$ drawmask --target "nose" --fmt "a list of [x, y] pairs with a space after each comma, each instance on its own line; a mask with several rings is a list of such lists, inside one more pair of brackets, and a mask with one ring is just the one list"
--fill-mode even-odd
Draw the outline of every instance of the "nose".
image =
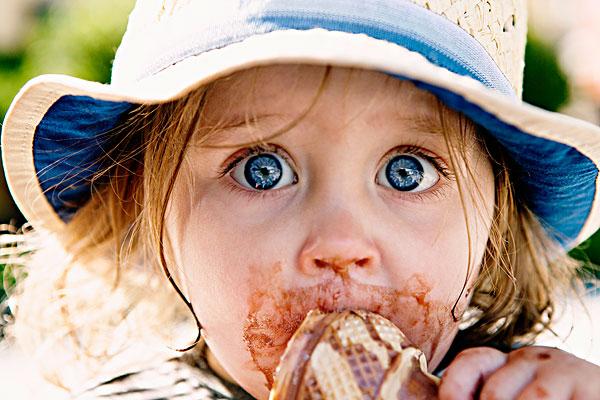
[[381, 256], [374, 242], [362, 228], [357, 219], [347, 212], [340, 211], [323, 218], [314, 228], [307, 239], [300, 253], [299, 260], [299, 269], [306, 276], [323, 276], [336, 274], [345, 279], [349, 278], [353, 273], [373, 274], [380, 268]]

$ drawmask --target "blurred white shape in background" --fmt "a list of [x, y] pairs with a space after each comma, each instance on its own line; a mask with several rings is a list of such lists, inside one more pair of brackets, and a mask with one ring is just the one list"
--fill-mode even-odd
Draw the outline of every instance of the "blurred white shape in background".
[[565, 1], [563, 0], [528, 0], [528, 12], [529, 30], [538, 38], [549, 43], [554, 43], [560, 40], [571, 28], [575, 24], [576, 18], [574, 5], [578, 0]]
[[556, 335], [546, 331], [536, 339], [536, 345], [541, 345], [559, 348], [595, 364], [600, 365], [600, 315], [600, 296], [596, 295], [594, 296], [588, 296], [582, 299], [572, 298], [566, 299], [561, 304], [557, 304], [558, 321], [553, 325], [553, 329]]
[[571, 90], [571, 102], [559, 111], [600, 125], [600, 0], [529, 0], [529, 31], [539, 39], [549, 44], [556, 50], [559, 63], [568, 77]]
[[9, 347], [0, 342], [0, 394], [3, 399], [18, 400], [44, 399], [47, 400], [65, 400], [69, 398], [68, 393], [44, 380], [33, 360], [25, 356], [15, 347]]
[[574, 85], [582, 89], [596, 102], [600, 104], [600, 0], [572, 0], [576, 22], [559, 43], [559, 53], [561, 63], [573, 81]]
[[48, 0], [0, 0], [0, 52], [10, 52], [19, 50], [26, 39], [30, 29], [33, 25], [31, 22], [34, 17], [35, 10], [44, 3], [48, 2]]

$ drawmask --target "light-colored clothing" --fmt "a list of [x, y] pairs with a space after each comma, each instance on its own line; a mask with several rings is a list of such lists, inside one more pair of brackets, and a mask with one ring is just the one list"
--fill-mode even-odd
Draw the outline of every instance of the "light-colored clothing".
[[169, 360], [159, 366], [128, 374], [122, 375], [101, 384], [75, 397], [75, 400], [107, 400], [111, 399], [126, 400], [209, 400], [215, 399], [250, 400], [254, 398], [241, 388], [224, 380], [212, 371], [207, 362], [205, 352], [203, 351], [198, 354], [187, 354], [181, 357]]

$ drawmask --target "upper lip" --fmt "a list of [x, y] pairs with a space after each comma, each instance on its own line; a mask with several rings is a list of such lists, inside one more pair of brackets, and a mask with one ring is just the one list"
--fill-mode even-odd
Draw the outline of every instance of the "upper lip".
[[[379, 314], [388, 319], [394, 318], [386, 309], [382, 303], [383, 299], [372, 293], [368, 289], [373, 287], [359, 284], [352, 280], [347, 280], [340, 277], [335, 278], [335, 279], [302, 289], [292, 289], [287, 291], [289, 297], [301, 302], [302, 305], [301, 310], [302, 318], [305, 318], [309, 311], [313, 309], [317, 309], [323, 312], [340, 312], [346, 310], [362, 310]], [[380, 286], [376, 288], [382, 292], [387, 292], [395, 296], [395, 289]]]

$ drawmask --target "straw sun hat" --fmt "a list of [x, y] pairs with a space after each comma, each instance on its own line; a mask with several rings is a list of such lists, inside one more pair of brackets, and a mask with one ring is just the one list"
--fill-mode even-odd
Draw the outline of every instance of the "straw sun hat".
[[36, 226], [55, 231], [61, 231], [72, 215], [90, 197], [89, 178], [94, 174], [94, 160], [111, 144], [104, 133], [117, 126], [136, 104], [155, 104], [173, 100], [214, 79], [251, 66], [278, 63], [325, 64], [373, 69], [413, 82], [481, 125], [504, 146], [516, 165], [516, 182], [529, 207], [538, 215], [552, 236], [568, 249], [590, 236], [600, 225], [597, 176], [600, 157], [600, 127], [561, 114], [544, 111], [521, 101], [526, 25], [526, 0], [139, 0], [130, 18], [128, 28], [114, 60], [112, 84], [105, 85], [60, 75], [45, 75], [32, 80], [17, 95], [6, 117], [2, 135], [2, 156], [10, 189], [23, 214]]

